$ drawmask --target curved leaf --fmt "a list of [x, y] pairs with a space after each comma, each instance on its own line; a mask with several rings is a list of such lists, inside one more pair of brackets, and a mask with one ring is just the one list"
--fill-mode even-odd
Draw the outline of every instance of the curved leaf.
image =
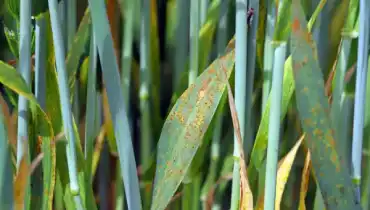
[[[181, 96], [170, 112], [163, 126], [162, 132], [158, 143], [157, 160], [157, 166], [156, 170], [152, 203], [151, 209], [160, 210], [164, 209], [167, 205], [184, 177], [187, 170], [195, 154], [212, 119], [218, 105], [234, 66], [234, 59], [235, 51], [231, 52], [213, 62]], [[225, 72], [222, 70], [226, 70], [226, 74], [228, 78], [225, 78]]]

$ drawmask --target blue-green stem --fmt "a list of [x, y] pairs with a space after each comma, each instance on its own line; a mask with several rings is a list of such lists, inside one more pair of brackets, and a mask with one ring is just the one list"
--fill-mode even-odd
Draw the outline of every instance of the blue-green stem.
[[60, 27], [64, 43], [63, 45], [64, 45], [65, 50], [67, 50], [68, 43], [67, 26], [67, 20], [66, 16], [67, 16], [68, 7], [67, 2], [69, 0], [60, 0], [58, 4], [58, 13], [60, 20]]
[[[85, 152], [84, 151], [86, 168], [85, 173], [85, 184], [86, 188], [91, 188], [92, 184], [92, 164], [94, 145], [94, 141], [97, 134], [96, 129], [97, 131], [96, 121], [96, 117], [97, 111], [96, 107], [97, 103], [96, 82], [96, 74], [97, 54], [96, 41], [93, 32], [90, 41], [89, 66], [88, 74], [87, 91], [86, 109], [85, 132], [85, 148], [84, 146]], [[94, 207], [90, 205], [94, 201], [92, 197], [92, 193], [85, 189], [86, 209], [91, 209]], [[92, 33], [92, 26], [91, 31]]]
[[253, 142], [254, 128], [253, 124], [254, 122], [254, 112], [252, 112], [253, 105], [252, 101], [253, 95], [254, 77], [255, 73], [256, 53], [257, 51], [256, 44], [256, 39], [258, 27], [259, 4], [259, 0], [249, 0], [248, 7], [250, 9], [254, 9], [254, 13], [249, 27], [247, 41], [248, 54], [247, 55], [247, 68], [246, 75], [247, 79], [246, 83], [245, 108], [245, 125], [240, 127], [245, 129], [244, 140], [244, 144], [245, 158], [248, 158], [250, 152], [253, 146]]
[[[151, 78], [150, 61], [150, 35], [151, 23], [150, 25], [151, 17], [151, 1], [142, 1], [141, 10], [140, 38], [140, 98], [141, 124], [140, 158], [141, 166], [145, 169], [150, 163], [150, 158], [152, 147], [153, 142], [152, 137], [151, 120], [150, 97]], [[150, 191], [145, 191], [144, 194], [143, 205], [145, 209], [149, 208], [151, 198]]]
[[36, 19], [36, 24], [35, 33], [36, 37], [35, 50], [35, 95], [37, 100], [40, 105], [40, 107], [44, 109], [46, 105], [46, 79], [45, 74], [46, 60], [46, 43], [44, 39], [46, 30], [46, 24], [44, 16], [44, 14]]
[[138, 1], [134, 0], [120, 0], [121, 8], [121, 13], [125, 15], [125, 22], [123, 32], [123, 45], [122, 47], [123, 51], [121, 59], [122, 72], [121, 85], [122, 83], [123, 96], [125, 100], [126, 108], [127, 108], [128, 116], [130, 116], [128, 106], [129, 108], [130, 89], [132, 57], [133, 36], [134, 30], [133, 31], [134, 17], [134, 10]]
[[275, 3], [272, 1], [266, 1], [267, 10], [266, 29], [265, 41], [264, 45], [263, 70], [263, 81], [262, 110], [262, 114], [264, 110], [270, 93], [271, 87], [273, 62], [274, 58], [273, 59], [274, 51], [272, 41], [274, 33], [274, 28], [276, 16], [276, 12]]
[[362, 150], [363, 136], [364, 120], [365, 112], [366, 90], [368, 64], [369, 34], [369, 26], [368, 21], [370, 17], [370, 2], [364, 0], [360, 0], [360, 4], [359, 31], [359, 40], [357, 56], [357, 66], [356, 77], [355, 98], [354, 111], [353, 134], [352, 152], [353, 178], [353, 182], [355, 183], [357, 196], [356, 197], [360, 202], [360, 188], [361, 174]]
[[[369, 198], [370, 192], [370, 157], [370, 143], [369, 139], [370, 123], [370, 114], [369, 110], [366, 111], [365, 120], [365, 129], [364, 134], [365, 142], [364, 146], [363, 153], [365, 160], [365, 168], [362, 174], [363, 178], [364, 177], [361, 183], [361, 188], [362, 186], [361, 193], [361, 202], [363, 210], [369, 210], [370, 208], [370, 202], [368, 198]], [[367, 96], [366, 101], [366, 107], [369, 107], [370, 103], [370, 97]], [[370, 83], [368, 82], [367, 85], [367, 94], [370, 94]], [[368, 70], [370, 67], [370, 57], [369, 55], [368, 66]], [[367, 76], [368, 81], [369, 81], [370, 77], [369, 73]]]
[[[66, 28], [65, 26], [67, 36], [67, 40], [66, 45], [67, 52], [71, 49], [76, 31], [76, 14], [77, 16], [76, 0], [65, 0], [65, 12], [66, 16], [65, 18], [67, 22], [66, 23]], [[74, 85], [73, 104], [73, 114], [75, 118], [76, 124], [79, 125], [79, 82], [77, 79]]]
[[189, 77], [188, 84], [190, 85], [194, 83], [198, 75], [199, 69], [198, 71], [199, 63], [199, 32], [200, 24], [199, 20], [200, 16], [200, 4], [199, 0], [191, 0], [190, 3], [190, 64]]
[[70, 188], [71, 192], [74, 197], [77, 209], [83, 209], [79, 189], [77, 172], [76, 149], [75, 147], [76, 143], [76, 138], [75, 133], [73, 129], [73, 124], [71, 108], [70, 99], [69, 101], [70, 96], [66, 72], [67, 72], [65, 61], [65, 54], [64, 41], [62, 38], [62, 32], [60, 27], [60, 23], [58, 13], [58, 7], [57, 0], [48, 0], [51, 20], [51, 24], [53, 36], [53, 40], [55, 48], [56, 67], [58, 74], [58, 82], [60, 98], [62, 112], [63, 124], [64, 132], [67, 138], [68, 142], [66, 148], [69, 178], [70, 178]]
[[[236, 51], [235, 60], [235, 102], [236, 110], [240, 125], [240, 128], [245, 128], [246, 98], [246, 90], [247, 52], [247, 6], [248, 0], [236, 0], [236, 15], [235, 38], [235, 53]], [[240, 166], [239, 160], [240, 154], [240, 150], [244, 149], [239, 147], [236, 135], [234, 135], [234, 153], [233, 153], [235, 160], [234, 159], [233, 178], [232, 185], [231, 206], [231, 210], [235, 210], [239, 209], [240, 197], [240, 173], [239, 175]], [[244, 140], [245, 133], [244, 129], [240, 129], [242, 140]]]
[[265, 181], [264, 210], [275, 210], [276, 180], [278, 157], [279, 146], [280, 130], [280, 120], [281, 110], [282, 92], [283, 82], [284, 66], [286, 54], [286, 50], [287, 42], [282, 42], [277, 44], [274, 54], [274, 62], [272, 82], [271, 97], [271, 102], [275, 105], [271, 106], [269, 118], [268, 144], [267, 153], [267, 161]]
[[118, 65], [115, 58], [112, 35], [110, 33], [108, 18], [106, 12], [104, 0], [89, 0], [89, 7], [91, 12], [92, 22], [100, 59], [102, 67], [103, 79], [106, 89], [108, 98], [109, 108], [112, 118], [113, 126], [116, 140], [121, 172], [123, 178], [128, 209], [142, 210], [139, 182], [137, 174], [136, 163], [131, 138], [130, 126], [129, 125], [121, 86], [120, 85], [120, 79]]
[[208, 0], [200, 0], [200, 24], [202, 27], [205, 22], [207, 17], [208, 8], [208, 4], [209, 4]]
[[189, 5], [189, 0], [176, 0], [176, 5], [177, 15], [176, 19], [177, 23], [176, 31], [175, 46], [175, 61], [174, 70], [175, 68], [173, 83], [173, 88], [175, 91], [178, 85], [179, 85], [182, 73], [184, 72], [186, 67], [188, 55], [187, 53], [188, 51], [188, 47], [189, 41], [187, 33], [188, 28], [189, 24], [189, 20], [188, 16], [189, 10], [188, 11]]
[[[23, 78], [28, 86], [30, 87], [31, 77], [31, 15], [31, 2], [28, 0], [20, 0], [20, 22], [19, 53], [19, 64], [18, 68]], [[24, 96], [19, 96], [18, 107], [18, 116], [17, 151], [17, 169], [19, 165], [22, 158], [25, 153], [24, 148], [24, 141], [28, 141], [28, 101]]]

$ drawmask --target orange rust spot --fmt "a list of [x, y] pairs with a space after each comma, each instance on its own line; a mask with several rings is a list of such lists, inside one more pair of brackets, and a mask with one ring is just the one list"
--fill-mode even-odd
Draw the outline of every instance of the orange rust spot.
[[296, 71], [300, 69], [301, 67], [302, 69], [302, 64], [297, 62], [294, 62], [293, 65], [293, 70]]
[[317, 110], [314, 108], [312, 108], [311, 111], [312, 114], [315, 115], [317, 114]]
[[293, 32], [297, 32], [298, 31], [300, 27], [300, 23], [298, 19], [294, 19], [293, 23], [292, 24], [292, 28]]
[[305, 40], [310, 44], [311, 48], [314, 48], [312, 44], [312, 37], [310, 33], [306, 32], [305, 31], [304, 36]]
[[216, 72], [214, 68], [213, 68], [212, 68], [207, 71], [211, 74], [217, 73]]
[[328, 142], [330, 145], [331, 146], [334, 148], [336, 147], [336, 144], [334, 139], [332, 135], [327, 135], [326, 137], [328, 141]]
[[316, 137], [317, 135], [321, 140], [323, 133], [323, 131], [317, 128], [315, 129], [314, 129], [313, 133]]
[[304, 87], [302, 90], [303, 93], [307, 94], [309, 90], [308, 87]]
[[340, 170], [340, 166], [337, 155], [333, 152], [332, 152], [330, 156], [331, 161], [332, 161], [335, 166], [336, 170], [336, 172], [339, 172]]

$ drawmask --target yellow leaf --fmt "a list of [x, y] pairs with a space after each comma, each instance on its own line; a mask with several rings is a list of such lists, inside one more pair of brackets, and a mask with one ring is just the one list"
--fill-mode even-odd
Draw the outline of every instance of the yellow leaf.
[[[284, 158], [279, 161], [277, 175], [276, 187], [275, 206], [275, 210], [280, 210], [280, 205], [285, 186], [287, 182], [290, 172], [292, 166], [295, 159], [295, 157], [299, 147], [304, 139], [304, 135], [303, 134], [299, 140], [298, 140], [294, 146]], [[256, 210], [262, 210], [264, 207], [264, 194], [263, 194], [258, 198]]]
[[15, 210], [23, 210], [24, 208], [24, 204], [26, 187], [29, 175], [30, 168], [28, 162], [27, 163], [28, 149], [27, 142], [28, 141], [24, 140], [23, 149], [24, 153], [21, 159], [19, 167], [14, 183], [14, 194]]
[[296, 154], [301, 143], [304, 138], [304, 134], [297, 142], [287, 155], [280, 161], [277, 173], [276, 192], [275, 209], [278, 210], [280, 209], [280, 205], [285, 186], [287, 182], [290, 172], [292, 166], [295, 159]]
[[310, 153], [311, 152], [307, 151], [304, 168], [302, 174], [302, 179], [300, 192], [299, 209], [300, 210], [306, 210], [305, 201], [306, 196], [308, 188], [309, 179], [310, 175], [311, 164]]

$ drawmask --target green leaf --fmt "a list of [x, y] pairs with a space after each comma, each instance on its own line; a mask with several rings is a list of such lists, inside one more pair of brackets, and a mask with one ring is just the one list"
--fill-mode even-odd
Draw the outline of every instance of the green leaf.
[[10, 28], [8, 28], [4, 23], [4, 31], [6, 39], [8, 43], [10, 49], [14, 56], [17, 58], [19, 57], [19, 53], [18, 46], [19, 46], [18, 42], [19, 38], [19, 34], [18, 32], [13, 30]]
[[[329, 116], [329, 107], [328, 100], [325, 94], [323, 75], [318, 63], [317, 52], [316, 46], [312, 39], [312, 35], [307, 30], [307, 25], [299, 0], [294, 0], [292, 6], [292, 30], [291, 41], [293, 69], [296, 87], [296, 91], [297, 106], [302, 126], [306, 134], [306, 142], [312, 155], [312, 166], [327, 208], [328, 210], [353, 209], [361, 209], [360, 205], [355, 203], [355, 196], [348, 168], [343, 165], [340, 156], [337, 151], [336, 141], [334, 135]], [[331, 175], [335, 172], [335, 176]]]
[[152, 209], [164, 209], [167, 205], [184, 177], [206, 132], [218, 105], [234, 66], [234, 51], [231, 52], [213, 62], [182, 95], [172, 109], [163, 126], [161, 135], [158, 143], [157, 158], [157, 165], [154, 185]]
[[276, 27], [274, 33], [274, 40], [277, 41], [283, 41], [288, 39], [291, 31], [291, 25], [289, 24], [291, 15], [291, 4], [292, 0], [284, 0], [279, 4], [277, 20]]
[[80, 59], [83, 54], [86, 50], [90, 36], [91, 18], [89, 9], [87, 8], [77, 31], [66, 60], [66, 65], [68, 73], [68, 79], [70, 91], [71, 95], [70, 96], [72, 100], [75, 90], [74, 92], [74, 86], [76, 79], [76, 74], [80, 63]]

